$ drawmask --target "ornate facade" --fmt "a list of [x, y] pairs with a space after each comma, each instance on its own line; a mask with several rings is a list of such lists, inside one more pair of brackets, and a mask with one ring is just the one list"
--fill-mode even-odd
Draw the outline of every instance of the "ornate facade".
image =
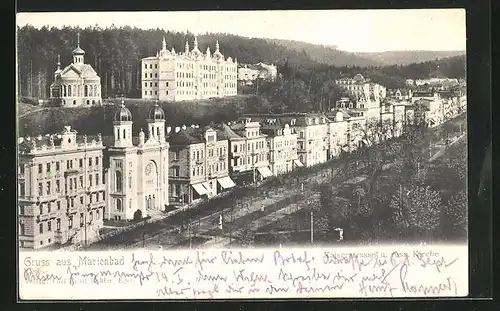
[[218, 42], [216, 42], [216, 49], [212, 56], [209, 46], [204, 54], [199, 50], [197, 38], [194, 41], [194, 47], [190, 51], [188, 42], [186, 42], [185, 51], [177, 54], [174, 48], [169, 51], [163, 37], [162, 48], [155, 56], [142, 59], [142, 74], [141, 78], [142, 92], [142, 98], [147, 99], [175, 101], [202, 99], [237, 95], [237, 61], [228, 56], [227, 58], [220, 52]]
[[147, 117], [148, 131], [147, 138], [142, 128], [137, 138], [132, 136], [132, 113], [122, 104], [115, 114], [113, 124], [114, 140], [107, 150], [109, 158], [109, 166], [106, 173], [108, 199], [107, 204], [108, 208], [105, 217], [109, 219], [124, 220], [140, 219], [146, 217], [151, 210], [163, 211], [168, 204], [168, 159], [169, 145], [165, 137], [165, 115], [162, 109], [156, 104], [149, 112]]
[[60, 59], [58, 55], [57, 69], [54, 74], [54, 81], [50, 87], [50, 99], [52, 104], [67, 107], [86, 106], [101, 105], [102, 101], [101, 94], [101, 85], [100, 78], [90, 65], [84, 63], [84, 50], [80, 48], [80, 40], [78, 34], [78, 43], [77, 48], [73, 50], [73, 62], [61, 70], [60, 67]]
[[78, 135], [70, 126], [66, 126], [62, 132], [58, 134], [35, 137], [27, 137], [19, 139], [18, 192], [19, 240], [20, 248], [41, 248], [52, 244], [81, 243], [91, 240], [100, 234], [98, 229], [102, 228], [105, 209], [105, 187], [102, 173], [103, 161], [103, 147], [101, 135], [93, 138]]

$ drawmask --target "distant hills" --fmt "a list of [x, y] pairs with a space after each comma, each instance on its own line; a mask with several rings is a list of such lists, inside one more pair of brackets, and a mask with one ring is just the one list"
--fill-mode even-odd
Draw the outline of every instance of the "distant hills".
[[345, 66], [359, 66], [363, 67], [370, 66], [377, 66], [382, 65], [380, 62], [371, 58], [344, 51], [339, 50], [334, 46], [330, 46], [318, 45], [299, 41], [272, 39], [266, 39], [267, 42], [274, 45], [282, 46], [286, 48], [309, 56], [312, 60], [316, 62], [340, 67]]
[[371, 60], [381, 65], [407, 65], [413, 63], [419, 63], [438, 60], [440, 59], [465, 55], [465, 51], [428, 51], [422, 50], [420, 51], [398, 51], [376, 52], [354, 53], [358, 57]]

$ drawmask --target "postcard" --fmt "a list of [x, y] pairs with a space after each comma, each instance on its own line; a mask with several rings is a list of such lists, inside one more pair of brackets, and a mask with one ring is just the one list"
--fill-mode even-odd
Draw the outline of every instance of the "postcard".
[[465, 297], [468, 293], [467, 144], [467, 106], [465, 9], [428, 9], [418, 10], [228, 11], [156, 12], [71, 12], [19, 13], [17, 17], [17, 125], [18, 269], [20, 300], [104, 300], [209, 299]]

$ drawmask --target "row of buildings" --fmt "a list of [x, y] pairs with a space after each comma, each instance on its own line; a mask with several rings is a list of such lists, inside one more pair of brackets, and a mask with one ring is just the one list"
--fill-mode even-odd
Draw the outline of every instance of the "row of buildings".
[[[105, 219], [125, 220], [140, 219], [155, 211], [161, 211], [171, 205], [181, 205], [212, 197], [230, 189], [237, 184], [262, 180], [304, 166], [309, 167], [339, 156], [342, 151], [350, 152], [366, 143], [368, 123], [386, 123], [384, 137], [400, 136], [406, 124], [418, 117], [430, 118], [437, 114], [443, 116], [436, 120], [436, 124], [459, 113], [465, 105], [463, 97], [446, 103], [442, 100], [428, 100], [422, 97], [412, 101], [392, 99], [383, 100], [380, 106], [361, 107], [359, 103], [326, 113], [290, 113], [275, 115], [247, 115], [234, 122], [206, 127], [193, 126], [167, 127], [165, 112], [156, 104], [147, 114], [147, 127], [134, 136], [132, 114], [123, 104], [114, 115], [112, 136], [94, 136], [80, 135], [68, 125], [59, 133], [36, 137], [19, 138], [18, 187], [19, 242], [21, 247], [38, 248], [53, 244], [60, 244], [91, 240], [98, 235]], [[425, 101], [432, 102], [425, 110]]]
[[[277, 73], [276, 65], [269, 65], [262, 63], [238, 66], [237, 60], [230, 57], [226, 57], [220, 52], [218, 40], [215, 45], [215, 50], [212, 54], [209, 46], [204, 53], [199, 49], [197, 37], [194, 40], [192, 49], [187, 41], [183, 52], [176, 52], [174, 48], [168, 49], [165, 39], [163, 37], [162, 48], [155, 56], [147, 57], [141, 60], [141, 94], [142, 99], [155, 100], [176, 101], [204, 99], [237, 95], [237, 84], [250, 85], [257, 79], [275, 80]], [[50, 87], [50, 101], [55, 105], [66, 107], [88, 106], [101, 105], [102, 101], [101, 90], [101, 80], [91, 65], [85, 63], [85, 52], [80, 46], [79, 34], [77, 46], [72, 52], [74, 62], [61, 69], [60, 60], [58, 56], [57, 68], [54, 74], [54, 81]]]

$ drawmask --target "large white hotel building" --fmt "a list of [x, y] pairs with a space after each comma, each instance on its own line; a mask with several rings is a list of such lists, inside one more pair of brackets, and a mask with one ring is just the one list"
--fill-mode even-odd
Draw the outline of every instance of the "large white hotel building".
[[165, 40], [163, 37], [162, 49], [154, 56], [142, 59], [142, 73], [141, 77], [142, 93], [142, 99], [176, 101], [202, 99], [217, 97], [233, 96], [237, 94], [237, 60], [230, 57], [225, 57], [219, 50], [219, 45], [217, 41], [215, 51], [212, 55], [208, 46], [204, 54], [199, 50], [197, 38], [194, 39], [194, 45], [192, 50], [189, 49], [189, 43], [186, 42], [184, 53], [176, 53], [174, 48], [168, 51]]

